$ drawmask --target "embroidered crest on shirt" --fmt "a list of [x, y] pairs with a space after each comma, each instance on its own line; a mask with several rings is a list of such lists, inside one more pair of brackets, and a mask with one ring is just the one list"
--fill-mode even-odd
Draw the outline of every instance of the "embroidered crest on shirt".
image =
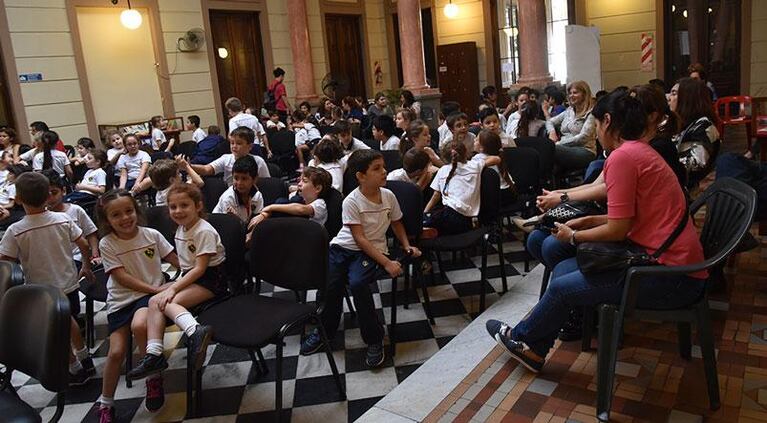
[[196, 248], [195, 245], [190, 243], [187, 248], [191, 253], [195, 253], [196, 252]]
[[144, 250], [145, 257], [146, 255], [149, 259], [153, 259], [155, 252], [154, 248], [148, 248]]

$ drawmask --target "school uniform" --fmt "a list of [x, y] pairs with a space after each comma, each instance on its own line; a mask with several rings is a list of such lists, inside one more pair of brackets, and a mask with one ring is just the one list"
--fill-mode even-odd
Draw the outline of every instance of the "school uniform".
[[344, 148], [344, 153], [347, 157], [348, 156], [355, 151], [360, 150], [364, 150], [369, 149], [371, 148], [362, 141], [358, 139], [353, 137], [352, 141], [349, 146], [348, 149], [341, 143]]
[[[66, 204], [64, 212], [75, 224], [81, 228], [82, 232], [82, 237], [84, 238], [97, 233], [97, 227], [82, 207], [75, 204]], [[76, 244], [72, 244], [72, 250], [73, 260], [76, 262], [82, 262], [82, 256], [79, 248]]]
[[[472, 132], [468, 132], [465, 137], [463, 142], [466, 147], [468, 152], [471, 153], [474, 149], [474, 144], [476, 136]], [[451, 143], [454, 137], [452, 133], [444, 139], [440, 141], [439, 147], [440, 149], [446, 144]]]
[[151, 132], [151, 144], [152, 149], [156, 151], [160, 150], [162, 145], [167, 142], [166, 136], [162, 130], [158, 128], [153, 128]]
[[447, 123], [446, 119], [437, 129], [439, 136], [439, 140], [438, 144], [439, 146], [443, 145], [445, 139], [446, 139], [450, 136], [452, 136], [452, 133], [449, 128], [447, 124]]
[[[236, 159], [233, 154], [225, 154], [208, 164], [213, 168], [215, 174], [223, 173], [223, 179], [230, 187], [233, 181], [232, 168]], [[250, 154], [255, 160], [258, 167], [258, 177], [270, 177], [269, 169], [264, 159], [259, 156]]]
[[266, 121], [266, 129], [273, 129], [278, 130], [278, 131], [286, 128], [286, 126], [283, 122], [279, 121], [276, 123], [271, 120]]
[[161, 190], [157, 190], [155, 194], [155, 206], [163, 206], [167, 205], [167, 197], [170, 187], [166, 187], [168, 188]]
[[7, 176], [9, 172], [8, 170], [0, 170], [0, 186], [4, 184], [5, 184], [6, 180], [7, 180]]
[[256, 136], [254, 144], [258, 145], [262, 145], [260, 138], [261, 136], [266, 134], [264, 129], [257, 117], [253, 115], [242, 112], [229, 119], [229, 135], [236, 129], [240, 127], [247, 127], [254, 131]]
[[298, 147], [305, 144], [312, 148], [318, 143], [322, 136], [318, 129], [314, 124], [306, 122], [303, 127], [295, 131], [295, 146]]
[[15, 200], [16, 191], [15, 184], [7, 181], [0, 186], [0, 206], [7, 205], [10, 201]]
[[253, 216], [261, 212], [264, 207], [264, 202], [262, 194], [255, 187], [251, 188], [250, 199], [246, 204], [242, 202], [237, 192], [235, 192], [234, 187], [229, 187], [221, 196], [212, 213], [227, 213], [233, 209], [235, 215], [243, 222], [247, 224]]
[[[106, 187], [106, 173], [101, 167], [96, 169], [88, 169], [88, 170], [83, 177], [80, 183], [97, 187]], [[98, 196], [89, 191], [81, 189], [70, 193], [65, 196], [64, 202], [68, 203], [72, 203], [97, 200]]]
[[[510, 185], [501, 175], [499, 165], [494, 165], [490, 167], [499, 175], [500, 181], [500, 197], [501, 205], [506, 205], [511, 204], [516, 201], [517, 195], [513, 179], [509, 173]], [[484, 165], [485, 161], [489, 156], [483, 153], [478, 153], [472, 157], [472, 161], [476, 161]]]
[[114, 148], [110, 148], [107, 152], [107, 160], [111, 162], [118, 154], [122, 154], [125, 153], [125, 149]]
[[447, 184], [447, 178], [451, 171], [453, 165], [446, 165], [441, 167], [432, 181], [430, 188], [441, 193], [443, 208], [432, 211], [425, 220], [424, 226], [436, 228], [441, 234], [447, 235], [463, 233], [473, 228], [473, 217], [478, 216], [480, 205], [480, 189], [481, 173], [485, 162], [470, 160], [465, 163], [458, 163], [452, 178]]
[[398, 150], [400, 142], [400, 138], [394, 135], [391, 135], [387, 140], [387, 141], [381, 143], [380, 151], [394, 150]]
[[[57, 172], [62, 178], [66, 176], [65, 167], [70, 164], [69, 159], [66, 154], [57, 150], [51, 150], [51, 168]], [[44, 160], [44, 153], [40, 152], [34, 155], [32, 163], [33, 170], [38, 171], [43, 170]]]
[[196, 128], [193, 133], [192, 136], [192, 140], [196, 143], [198, 143], [207, 137], [207, 135], [204, 130], [200, 128]]
[[195, 267], [197, 257], [203, 255], [210, 255], [207, 269], [203, 275], [194, 282], [210, 291], [216, 296], [226, 295], [227, 291], [226, 275], [224, 271], [225, 251], [220, 236], [210, 223], [203, 219], [199, 219], [191, 228], [178, 227], [174, 238], [182, 274], [186, 274]]
[[327, 220], [327, 206], [325, 200], [320, 198], [318, 198], [307, 205], [311, 206], [313, 208], [314, 214], [308, 218], [310, 220], [316, 222], [319, 224], [324, 226]]
[[321, 168], [327, 171], [332, 176], [332, 187], [340, 192], [342, 191], [343, 185], [343, 176], [346, 169], [347, 161], [348, 156], [345, 156], [336, 161], [328, 163], [319, 163], [314, 158], [309, 162], [308, 166]]
[[136, 311], [141, 308], [148, 306], [148, 302], [152, 294], [136, 291], [122, 285], [112, 276], [111, 272], [117, 269], [122, 268], [129, 274], [152, 286], [160, 286], [165, 283], [161, 260], [173, 251], [173, 246], [157, 231], [153, 229], [139, 226], [137, 235], [131, 239], [121, 239], [112, 232], [100, 240], [99, 247], [101, 253], [105, 274], [109, 275], [107, 282], [108, 295], [107, 300], [107, 316], [109, 332], [113, 332], [131, 322]]
[[401, 168], [400, 169], [396, 169], [388, 173], [386, 179], [389, 181], [397, 181], [413, 183], [415, 184], [416, 182], [408, 176], [407, 172]]
[[121, 155], [116, 164], [116, 169], [121, 172], [122, 168], [127, 170], [127, 182], [125, 188], [127, 189], [131, 189], [135, 183], [139, 175], [142, 165], [145, 163], [151, 164], [152, 161], [150, 155], [140, 149], [135, 155], [125, 154]]

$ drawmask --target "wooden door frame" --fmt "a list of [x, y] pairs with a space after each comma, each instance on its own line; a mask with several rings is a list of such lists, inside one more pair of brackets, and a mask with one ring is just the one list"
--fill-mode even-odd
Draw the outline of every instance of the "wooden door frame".
[[[270, 77], [274, 64], [270, 34], [267, 4], [266, 0], [202, 0], [202, 7], [203, 23], [206, 39], [213, 40], [210, 22], [210, 10], [235, 11], [257, 12], [261, 34], [262, 56], [265, 73], [266, 85], [271, 82]], [[207, 49], [209, 66], [214, 97], [214, 105], [219, 127], [224, 128], [225, 113], [222, 106], [223, 102], [219, 86], [218, 74], [215, 55], [217, 50], [209, 44]]]
[[326, 15], [351, 15], [359, 17], [359, 34], [362, 44], [363, 66], [363, 78], [367, 97], [375, 94], [375, 87], [373, 83], [373, 77], [370, 71], [370, 46], [367, 37], [367, 20], [366, 9], [363, 0], [356, 0], [355, 2], [343, 3], [339, 3], [326, 0], [320, 0], [320, 13], [325, 59], [325, 63], [327, 64], [326, 73], [331, 71], [330, 66], [329, 53], [326, 26]]
[[[393, 21], [393, 16], [397, 11], [397, 5], [390, 0], [384, 0], [384, 7], [385, 23], [387, 38], [387, 46], [388, 54], [390, 58], [389, 63], [389, 71], [391, 75], [391, 81], [392, 85], [396, 85], [396, 88], [401, 88], [404, 82], [398, 80], [398, 69], [394, 31], [398, 31], [398, 28], [394, 28]], [[434, 56], [436, 63], [438, 40], [438, 23], [436, 9], [437, 9], [435, 0], [420, 0], [420, 9], [430, 8], [432, 20], [432, 34], [434, 42]], [[439, 73], [437, 70], [436, 76], [437, 87], [439, 84]]]
[[[3, 67], [0, 72], [4, 72], [5, 79], [7, 83], [8, 93], [9, 112], [12, 114], [18, 140], [28, 144], [32, 142], [28, 130], [28, 125], [17, 71], [16, 62], [8, 25], [0, 25], [0, 52], [2, 56]], [[4, 0], [0, 0], [0, 22], [4, 23], [8, 23]]]

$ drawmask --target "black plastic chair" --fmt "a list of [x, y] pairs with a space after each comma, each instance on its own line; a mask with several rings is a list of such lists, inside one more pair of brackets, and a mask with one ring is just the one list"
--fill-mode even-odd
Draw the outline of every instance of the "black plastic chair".
[[175, 156], [180, 154], [188, 160], [194, 157], [195, 152], [197, 148], [197, 142], [193, 141], [188, 141], [176, 144], [172, 147], [172, 151]]
[[282, 179], [273, 177], [271, 178], [259, 178], [257, 182], [257, 186], [263, 197], [264, 202], [264, 206], [273, 205], [278, 198], [288, 198], [288, 188], [286, 183]]
[[327, 211], [327, 219], [325, 225], [329, 238], [330, 239], [334, 238], [338, 233], [342, 227], [342, 211], [343, 195], [338, 190], [330, 189], [328, 195], [325, 199]]
[[204, 177], [204, 184], [201, 188], [203, 196], [203, 201], [206, 211], [212, 212], [217, 204], [221, 196], [229, 187], [222, 177], [215, 176]]
[[19, 265], [16, 263], [10, 261], [0, 260], [0, 300], [10, 288], [24, 284], [23, 274]]
[[[511, 217], [518, 214], [527, 217], [534, 215], [537, 211], [536, 206], [536, 198], [541, 192], [541, 186], [539, 177], [540, 171], [540, 156], [537, 150], [526, 147], [517, 147], [515, 148], [507, 148], [503, 150], [505, 164], [515, 184], [518, 195], [517, 199], [513, 204], [507, 205], [502, 205], [500, 213], [501, 223], [506, 219], [510, 228], [512, 228]], [[529, 272], [529, 263], [530, 255], [528, 251], [525, 261], [525, 272]], [[525, 245], [527, 235], [525, 235]]]
[[298, 169], [298, 160], [296, 156], [295, 135], [294, 131], [285, 130], [275, 132], [269, 136], [269, 142], [272, 153], [272, 157], [269, 161], [278, 165], [283, 174], [290, 175]]
[[343, 195], [346, 196], [348, 195], [355, 189], [359, 186], [356, 176], [349, 167], [344, 171], [343, 180]]
[[380, 151], [380, 142], [374, 139], [365, 138], [361, 140], [363, 141], [363, 143], [372, 149], [377, 150], [375, 151]]
[[402, 158], [400, 154], [399, 150], [384, 150], [386, 151], [381, 151], [384, 161], [387, 172], [402, 168]]
[[145, 210], [145, 215], [147, 222], [147, 226], [160, 232], [171, 245], [175, 245], [175, 233], [178, 225], [169, 217], [169, 211], [167, 206], [156, 206], [154, 207], [150, 207]]
[[[27, 285], [10, 288], [5, 294], [0, 302], [0, 363], [6, 367], [0, 376], [0, 414], [5, 422], [40, 422], [41, 418], [36, 410], [19, 398], [11, 382], [13, 370], [18, 370], [39, 381], [46, 390], [56, 392], [56, 410], [50, 422], [57, 422], [62, 416], [65, 404], [65, 392], [68, 388], [69, 380], [68, 368], [70, 349], [70, 309], [68, 300], [57, 288], [45, 285]], [[29, 316], [32, 310], [35, 316]]]
[[101, 264], [91, 269], [95, 280], [91, 282], [82, 277], [79, 282], [79, 290], [85, 295], [85, 324], [86, 344], [89, 348], [93, 348], [95, 344], [95, 331], [94, 318], [95, 314], [94, 305], [94, 301], [106, 302], [108, 294], [107, 287], [107, 277]]
[[[254, 294], [246, 294], [233, 297], [202, 312], [199, 317], [200, 323], [213, 326], [213, 340], [223, 345], [245, 349], [251, 352], [271, 344], [276, 345], [276, 384], [275, 407], [278, 418], [282, 417], [283, 345], [285, 336], [308, 323], [317, 324], [339, 393], [339, 400], [346, 400], [344, 388], [333, 357], [331, 348], [319, 319], [317, 306]], [[302, 218], [288, 217], [267, 219], [254, 228], [252, 239], [254, 244], [265, 246], [255, 255], [251, 256], [251, 274], [271, 284], [298, 292], [324, 288], [327, 282], [328, 264], [328, 239], [326, 230], [315, 222]], [[301, 266], [296, 265], [294, 257], [301, 257]], [[198, 387], [198, 401], [201, 392]], [[299, 244], [295, 239], [303, 239]]]
[[541, 186], [552, 187], [554, 182], [553, 177], [555, 147], [555, 143], [547, 138], [539, 137], [520, 137], [515, 140], [517, 147], [532, 148], [538, 152], [540, 182]]
[[698, 301], [684, 308], [669, 310], [654, 310], [642, 308], [643, 304], [637, 304], [638, 289], [642, 279], [657, 276], [681, 276], [712, 268], [724, 262], [733, 252], [750, 228], [756, 208], [756, 192], [747, 185], [732, 178], [722, 178], [713, 183], [690, 207], [692, 217], [702, 206], [706, 206], [706, 214], [700, 237], [705, 259], [702, 263], [682, 266], [646, 266], [629, 268], [626, 274], [622, 299], [620, 305], [604, 304], [599, 307], [599, 332], [597, 378], [597, 419], [608, 422], [613, 392], [617, 354], [624, 319], [676, 322], [678, 326], [679, 352], [682, 357], [689, 360], [691, 356], [691, 324], [696, 323], [705, 370], [710, 407], [713, 411], [720, 407], [719, 387], [713, 336], [711, 327], [706, 288]]

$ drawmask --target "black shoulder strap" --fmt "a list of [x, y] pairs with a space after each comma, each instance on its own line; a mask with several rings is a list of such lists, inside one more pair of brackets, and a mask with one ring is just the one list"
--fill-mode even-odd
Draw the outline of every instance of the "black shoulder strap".
[[690, 208], [686, 207], [683, 217], [678, 225], [671, 234], [666, 240], [652, 255], [653, 259], [658, 259], [671, 245], [682, 232], [686, 226], [689, 219], [689, 209]]

